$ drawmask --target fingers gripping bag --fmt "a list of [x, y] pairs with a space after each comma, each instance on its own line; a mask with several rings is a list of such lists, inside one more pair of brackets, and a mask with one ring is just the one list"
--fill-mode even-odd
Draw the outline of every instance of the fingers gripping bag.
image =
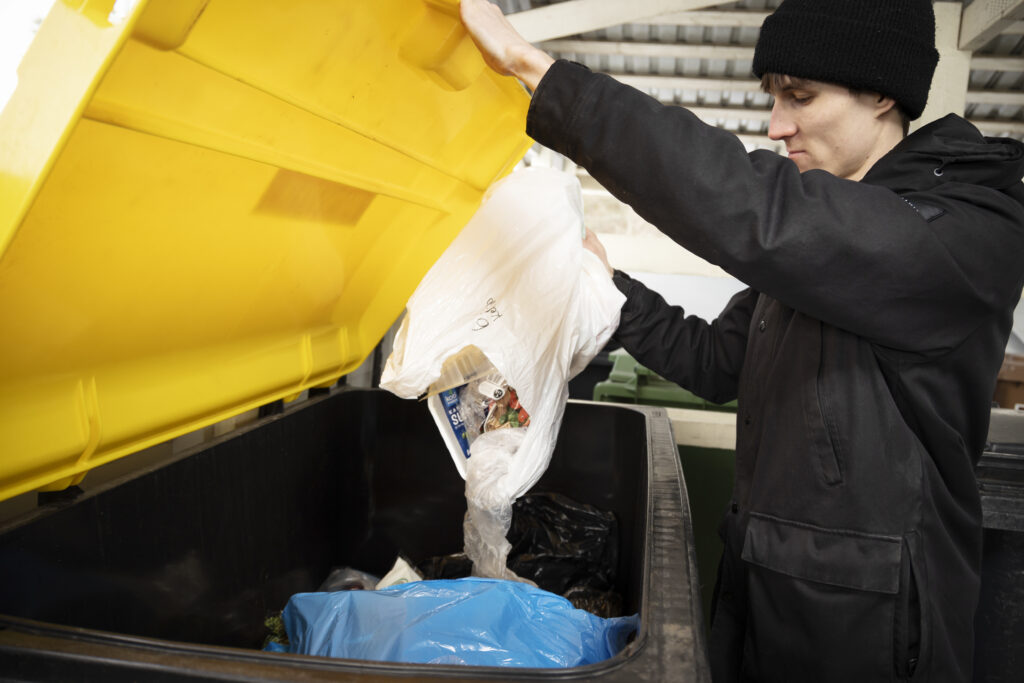
[[549, 465], [568, 396], [568, 381], [587, 365], [615, 331], [624, 297], [613, 284], [598, 257], [583, 248], [583, 216], [580, 186], [575, 176], [550, 169], [519, 170], [493, 186], [468, 224], [426, 275], [410, 299], [382, 375], [381, 386], [402, 398], [415, 399], [427, 394], [428, 406], [466, 486], [465, 548], [476, 576], [517, 579], [507, 567], [512, 504], [533, 486]]

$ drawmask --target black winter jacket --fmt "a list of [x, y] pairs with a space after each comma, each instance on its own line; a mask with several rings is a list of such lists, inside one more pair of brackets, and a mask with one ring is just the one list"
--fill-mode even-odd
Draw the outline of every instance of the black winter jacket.
[[684, 247], [726, 270], [751, 288], [737, 294], [714, 323], [688, 316], [621, 272], [614, 278], [627, 297], [617, 338], [641, 363], [713, 402], [738, 398], [736, 473], [733, 502], [721, 526], [725, 544], [709, 642], [714, 680], [807, 681], [970, 680], [981, 549], [981, 510], [973, 469], [985, 443], [994, 386], [1024, 278], [1024, 145], [1012, 140], [985, 139], [965, 120], [951, 115], [909, 136], [873, 167], [860, 183], [819, 171], [800, 172], [790, 160], [764, 150], [748, 154], [732, 134], [702, 124], [696, 117], [570, 62], [558, 61], [539, 84], [528, 115], [527, 133], [585, 167], [603, 186]]

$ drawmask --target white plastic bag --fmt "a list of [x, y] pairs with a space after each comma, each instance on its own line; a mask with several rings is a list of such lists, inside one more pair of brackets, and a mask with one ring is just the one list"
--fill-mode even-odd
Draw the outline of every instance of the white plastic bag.
[[[477, 575], [512, 578], [505, 566], [508, 550], [505, 538], [511, 518], [511, 504], [532, 487], [549, 465], [568, 394], [567, 381], [584, 368], [617, 328], [623, 299], [597, 257], [582, 247], [583, 226], [581, 190], [575, 176], [548, 169], [528, 169], [514, 173], [492, 187], [476, 214], [428, 273], [410, 299], [380, 384], [400, 397], [414, 399], [430, 391], [429, 407], [461, 475], [467, 479], [466, 549]], [[493, 437], [467, 429], [458, 402], [466, 403], [471, 394], [459, 390], [435, 393], [469, 381], [497, 395], [512, 387], [529, 420], [526, 428], [498, 429], [493, 434], [513, 432], [517, 435]], [[523, 422], [512, 417], [513, 428]]]

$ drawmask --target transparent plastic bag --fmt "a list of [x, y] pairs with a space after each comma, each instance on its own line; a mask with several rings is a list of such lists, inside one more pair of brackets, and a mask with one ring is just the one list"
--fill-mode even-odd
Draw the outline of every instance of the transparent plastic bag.
[[465, 553], [473, 563], [473, 576], [529, 581], [518, 576], [506, 566], [511, 545], [506, 539], [512, 520], [512, 500], [503, 491], [500, 485], [501, 480], [507, 476], [510, 465], [525, 437], [526, 431], [522, 429], [502, 429], [484, 433], [473, 443], [472, 456], [467, 462], [466, 490], [467, 494], [467, 511], [464, 521], [464, 537]]
[[380, 579], [374, 575], [349, 567], [334, 568], [318, 589], [319, 592], [330, 592], [342, 590], [371, 590], [375, 588]]

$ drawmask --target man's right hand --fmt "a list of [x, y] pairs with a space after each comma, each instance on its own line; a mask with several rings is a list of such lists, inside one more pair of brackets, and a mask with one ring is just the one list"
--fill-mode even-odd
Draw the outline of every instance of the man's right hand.
[[534, 91], [554, 59], [525, 40], [506, 19], [499, 8], [486, 0], [461, 0], [460, 13], [462, 21], [488, 66], [501, 75], [518, 77], [530, 89]]
[[596, 255], [602, 263], [610, 276], [614, 276], [614, 270], [608, 260], [606, 251], [603, 245], [594, 233], [587, 227], [583, 247]]

